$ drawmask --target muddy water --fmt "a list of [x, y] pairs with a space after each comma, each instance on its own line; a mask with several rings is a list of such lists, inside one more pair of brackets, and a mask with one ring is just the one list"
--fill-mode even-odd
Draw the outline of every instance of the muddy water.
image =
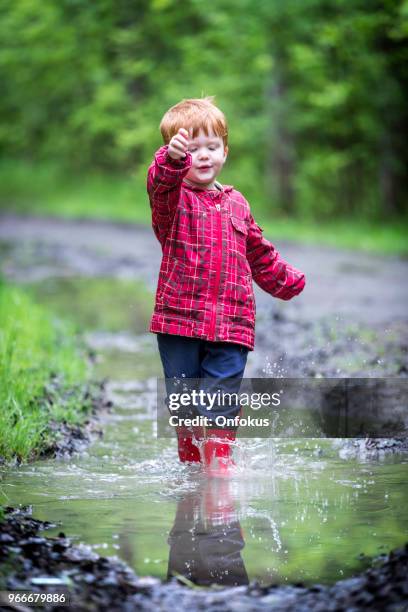
[[[55, 533], [62, 530], [77, 541], [91, 544], [102, 555], [118, 555], [142, 575], [184, 575], [203, 585], [213, 582], [239, 584], [256, 578], [262, 583], [311, 582], [331, 583], [366, 568], [370, 558], [400, 545], [407, 540], [408, 524], [407, 455], [396, 455], [377, 461], [346, 459], [339, 440], [238, 440], [234, 452], [239, 471], [230, 481], [207, 480], [198, 467], [178, 464], [175, 441], [155, 438], [155, 381], [162, 374], [154, 335], [144, 334], [153, 302], [153, 293], [160, 255], [151, 230], [106, 224], [11, 218], [0, 226], [0, 236], [12, 242], [0, 244], [2, 271], [10, 281], [20, 282], [63, 318], [72, 318], [97, 356], [94, 376], [107, 378], [113, 409], [104, 419], [104, 435], [83, 454], [69, 459], [43, 461], [3, 471], [0, 486], [1, 501], [10, 504], [32, 504], [35, 517], [57, 523]], [[248, 359], [246, 376], [315, 376], [375, 375], [373, 364], [386, 363], [377, 375], [390, 376], [403, 372], [405, 341], [406, 327], [392, 331], [397, 339], [389, 346], [363, 346], [360, 325], [357, 350], [351, 352], [352, 339], [322, 328], [320, 341], [310, 321], [339, 312], [349, 321], [382, 322], [406, 319], [406, 285], [400, 279], [407, 273], [404, 262], [390, 260], [387, 264], [365, 257], [373, 273], [343, 267], [356, 259], [352, 253], [326, 252], [323, 266], [321, 249], [301, 251], [296, 246], [293, 253], [284, 251], [290, 261], [305, 263], [309, 284], [307, 296], [285, 305], [258, 290], [257, 350]], [[397, 279], [386, 296], [377, 290], [386, 282], [382, 277]], [[336, 291], [327, 292], [328, 281], [336, 276]], [[345, 357], [352, 362], [348, 370], [337, 359]], [[279, 323], [281, 333], [272, 335]], [[350, 301], [350, 284], [355, 294]]]
[[[154, 335], [140, 333], [145, 327], [151, 294], [131, 296], [128, 285], [107, 279], [87, 282], [71, 279], [41, 282], [41, 291], [33, 284], [31, 290], [65, 316], [71, 313], [97, 355], [96, 376], [109, 378], [107, 389], [113, 404], [113, 410], [104, 417], [104, 437], [92, 445], [85, 454], [68, 459], [42, 461], [3, 472], [0, 487], [1, 501], [10, 504], [32, 504], [35, 517], [57, 523], [54, 534], [62, 530], [77, 541], [90, 544], [102, 555], [118, 555], [142, 575], [150, 574], [164, 579], [169, 575], [184, 575], [203, 585], [213, 582], [241, 584], [257, 578], [262, 584], [293, 582], [328, 583], [357, 573], [368, 565], [370, 558], [405, 543], [408, 532], [408, 489], [406, 485], [407, 459], [398, 455], [376, 462], [340, 459], [338, 443], [327, 440], [238, 440], [234, 450], [238, 471], [231, 480], [207, 480], [198, 466], [182, 465], [177, 460], [175, 441], [155, 438], [155, 384], [161, 370]], [[95, 321], [89, 314], [97, 301], [105, 305], [105, 314]], [[250, 354], [248, 374], [253, 367]]]

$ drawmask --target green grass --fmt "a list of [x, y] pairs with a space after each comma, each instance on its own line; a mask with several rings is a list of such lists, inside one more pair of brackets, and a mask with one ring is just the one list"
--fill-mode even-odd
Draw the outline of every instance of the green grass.
[[29, 460], [37, 456], [51, 444], [54, 436], [50, 428], [50, 421], [73, 423], [82, 423], [90, 409], [90, 400], [84, 398], [84, 385], [90, 374], [83, 351], [71, 326], [53, 317], [44, 307], [37, 304], [22, 290], [0, 281], [0, 455], [7, 459]]
[[387, 225], [375, 224], [364, 221], [354, 221], [339, 220], [317, 224], [307, 221], [278, 219], [274, 221], [259, 222], [263, 229], [265, 236], [273, 242], [276, 238], [280, 240], [290, 240], [312, 245], [325, 245], [345, 249], [390, 255], [408, 256], [408, 221], [389, 222]]
[[[9, 160], [0, 163], [0, 209], [4, 212], [13, 212], [19, 214], [48, 215], [66, 218], [86, 218], [128, 222], [137, 222], [150, 225], [151, 219], [145, 184], [146, 164], [133, 174], [116, 176], [105, 173], [86, 174], [82, 176], [65, 174], [58, 165], [48, 163], [33, 165], [26, 162]], [[266, 237], [273, 241], [290, 240], [308, 244], [325, 245], [377, 253], [408, 255], [408, 244], [407, 240], [408, 218], [380, 223], [369, 222], [355, 216], [351, 219], [315, 220], [304, 218], [286, 218], [274, 216], [272, 209], [265, 210], [259, 190], [254, 187], [254, 192], [244, 194], [251, 203], [257, 222], [264, 228]], [[226, 172], [221, 178], [226, 184], [232, 181]], [[235, 185], [239, 190], [239, 185], [235, 180]]]
[[148, 222], [150, 213], [148, 203], [145, 182], [142, 176], [132, 175], [115, 176], [101, 173], [87, 174], [83, 176], [69, 176], [57, 166], [49, 163], [42, 165], [32, 165], [23, 162], [5, 161], [0, 164], [0, 210], [23, 214], [50, 215], [65, 218], [94, 218], [119, 221]]

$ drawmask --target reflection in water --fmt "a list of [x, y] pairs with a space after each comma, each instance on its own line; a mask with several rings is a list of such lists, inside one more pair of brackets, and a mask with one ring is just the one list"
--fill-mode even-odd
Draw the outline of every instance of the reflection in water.
[[[248, 576], [262, 585], [297, 582], [331, 584], [340, 578], [350, 577], [366, 568], [370, 558], [405, 544], [408, 525], [407, 457], [402, 455], [374, 461], [366, 457], [362, 461], [344, 448], [345, 440], [311, 439], [239, 439], [234, 450], [238, 471], [231, 481], [210, 481], [207, 489], [199, 466], [179, 464], [174, 439], [156, 438], [155, 389], [159, 367], [154, 371], [149, 355], [153, 353], [154, 343], [143, 336], [140, 345], [143, 358], [135, 359], [135, 355], [105, 352], [99, 366], [114, 380], [105, 386], [114, 408], [103, 416], [104, 437], [96, 441], [83, 455], [60, 461], [49, 459], [11, 469], [0, 465], [0, 502], [7, 505], [32, 504], [34, 516], [58, 525], [47, 535], [55, 535], [62, 530], [105, 555], [119, 555], [141, 576], [152, 575], [162, 579], [177, 573], [196, 583], [238, 584]], [[239, 530], [238, 517], [245, 530], [245, 547]], [[174, 527], [172, 523], [178, 501], [179, 506]], [[167, 539], [170, 531], [170, 564]]]
[[198, 585], [207, 586], [217, 584], [234, 586], [248, 584], [248, 576], [240, 553], [245, 545], [242, 530], [239, 522], [230, 488], [232, 482], [222, 479], [204, 480], [196, 490], [185, 493], [178, 503], [174, 524], [169, 536], [168, 542], [170, 546], [169, 560], [167, 578], [181, 575]]
[[[133, 335], [137, 330], [146, 329], [141, 298], [133, 282], [125, 285], [111, 279], [96, 280], [71, 278], [67, 281], [39, 282], [37, 296], [41, 296], [63, 316], [74, 316], [79, 327], [91, 330], [86, 336], [87, 343], [97, 354], [95, 378], [109, 378], [106, 388], [113, 409], [102, 417], [104, 433], [83, 455], [60, 461], [49, 459], [21, 466], [17, 469], [0, 466], [0, 502], [6, 505], [32, 504], [35, 517], [56, 523], [56, 528], [46, 533], [51, 536], [63, 530], [78, 542], [87, 542], [104, 555], [119, 555], [140, 575], [167, 576], [181, 575], [199, 585], [215, 583], [230, 585], [247, 584], [249, 576], [262, 584], [295, 582], [332, 584], [336, 580], [354, 575], [365, 567], [365, 560], [401, 545], [407, 540], [408, 516], [407, 457], [403, 455], [375, 460], [339, 440], [309, 439], [300, 431], [301, 439], [243, 440], [237, 443], [239, 473], [235, 482], [214, 480], [202, 482], [194, 467], [179, 464], [174, 439], [156, 438], [157, 379], [163, 374], [153, 334]], [[339, 401], [337, 393], [330, 391], [325, 405], [341, 411], [317, 413], [327, 436], [350, 435], [353, 407], [361, 415], [362, 394], [355, 386], [345, 402]], [[265, 379], [256, 379], [255, 391], [264, 392], [263, 385], [281, 384], [279, 369], [267, 364]], [[388, 423], [395, 398], [380, 395], [377, 414]], [[250, 355], [250, 371], [255, 372], [264, 367], [261, 352], [255, 364], [256, 352]], [[245, 551], [238, 516], [245, 526]], [[177, 498], [178, 504], [173, 528], [171, 522]], [[170, 530], [169, 551], [166, 540]], [[326, 380], [315, 384], [331, 384]], [[244, 553], [246, 568], [241, 557]]]

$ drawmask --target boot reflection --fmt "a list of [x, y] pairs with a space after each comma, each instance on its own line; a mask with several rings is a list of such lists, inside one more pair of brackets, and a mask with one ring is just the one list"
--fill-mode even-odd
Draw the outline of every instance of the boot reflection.
[[170, 548], [167, 579], [181, 575], [198, 585], [207, 586], [214, 584], [234, 586], [249, 584], [248, 576], [240, 553], [245, 545], [241, 528], [236, 513], [231, 491], [231, 482], [227, 480], [205, 480], [196, 491], [186, 493], [178, 504], [174, 525], [170, 533], [168, 541]]

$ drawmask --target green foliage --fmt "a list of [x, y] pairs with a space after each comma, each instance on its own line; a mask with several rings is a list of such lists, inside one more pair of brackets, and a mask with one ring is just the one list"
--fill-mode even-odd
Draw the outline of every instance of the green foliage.
[[88, 374], [83, 355], [80, 353], [76, 338], [70, 326], [56, 319], [52, 320], [49, 313], [30, 299], [23, 291], [0, 282], [0, 404], [2, 408], [0, 414], [0, 455], [8, 458], [15, 456], [20, 459], [27, 459], [40, 452], [50, 443], [52, 435], [49, 429], [50, 421], [80, 422], [85, 416], [90, 407], [82, 397], [82, 388], [87, 378]]
[[221, 0], [214, 5], [191, 0], [181, 3], [171, 0], [131, 3], [102, 0], [94, 4], [83, 0], [44, 0], [40, 5], [32, 0], [4, 1], [0, 9], [0, 77], [4, 89], [0, 101], [0, 148], [5, 156], [35, 161], [55, 159], [74, 172], [96, 169], [142, 173], [160, 142], [158, 125], [165, 110], [182, 98], [214, 94], [230, 122], [230, 154], [225, 175], [246, 194], [256, 188], [266, 214], [280, 212], [317, 218], [354, 215], [385, 220], [406, 210], [407, 186], [404, 175], [408, 155], [404, 137], [408, 127], [408, 107], [406, 103], [408, 52], [408, 12], [406, 0], [364, 3], [359, 0], [320, 0], [273, 2], [262, 0]]

